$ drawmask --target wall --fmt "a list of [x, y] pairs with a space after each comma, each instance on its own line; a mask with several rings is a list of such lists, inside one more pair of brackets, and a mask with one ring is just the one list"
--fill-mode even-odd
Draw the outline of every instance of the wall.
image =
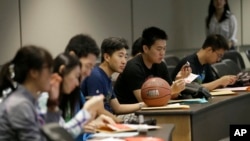
[[100, 45], [103, 39], [112, 36], [120, 36], [126, 38], [130, 43], [131, 41], [130, 6], [130, 1], [118, 0], [83, 0], [47, 0], [35, 1], [27, 0], [22, 2], [22, 16], [23, 44], [37, 44], [43, 46], [47, 48], [52, 52], [54, 56], [63, 51], [70, 38], [76, 34], [82, 33], [86, 33], [92, 36], [98, 43]]
[[[118, 36], [126, 38], [131, 46], [132, 41], [141, 35], [142, 30], [146, 27], [151, 26], [157, 26], [165, 30], [169, 36], [167, 51], [168, 54], [176, 54], [181, 56], [199, 49], [205, 38], [205, 19], [207, 12], [209, 0], [126, 0], [65, 0], [43, 0], [37, 1], [31, 0], [1, 0], [0, 3], [0, 64], [2, 64], [13, 57], [14, 53], [21, 46], [20, 38], [21, 37], [22, 45], [33, 44], [47, 48], [54, 56], [63, 51], [68, 41], [73, 35], [81, 33], [87, 33], [97, 40], [99, 46], [103, 39], [110, 36]], [[229, 0], [230, 6], [238, 21], [238, 30], [237, 37], [239, 40], [238, 44], [250, 44], [250, 38], [249, 40], [250, 30], [247, 26], [250, 22], [247, 13], [248, 13], [247, 7], [250, 3], [248, 0]], [[243, 13], [241, 16], [241, 4], [243, 4]], [[18, 3], [20, 1], [20, 10]], [[22, 31], [20, 37], [20, 29]], [[243, 29], [240, 28], [243, 24]]]
[[20, 47], [20, 43], [19, 18], [19, 8], [18, 1], [16, 0], [1, 0], [0, 3], [0, 65], [8, 61], [13, 57], [16, 52], [16, 50]]

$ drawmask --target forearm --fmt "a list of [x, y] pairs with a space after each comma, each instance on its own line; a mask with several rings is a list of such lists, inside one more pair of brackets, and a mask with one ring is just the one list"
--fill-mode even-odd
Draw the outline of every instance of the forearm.
[[113, 109], [116, 114], [125, 114], [132, 113], [136, 111], [141, 109], [142, 105], [141, 103], [138, 103], [134, 104], [121, 104], [120, 106], [116, 107]]
[[76, 115], [74, 118], [73, 118], [68, 122], [64, 124], [64, 128], [67, 129], [68, 132], [75, 138], [83, 132], [83, 125], [85, 125], [91, 118], [91, 116], [88, 111], [84, 110], [80, 110]]
[[202, 84], [202, 86], [206, 88], [210, 91], [211, 91], [221, 86], [221, 84], [218, 78], [217, 80], [207, 83]]

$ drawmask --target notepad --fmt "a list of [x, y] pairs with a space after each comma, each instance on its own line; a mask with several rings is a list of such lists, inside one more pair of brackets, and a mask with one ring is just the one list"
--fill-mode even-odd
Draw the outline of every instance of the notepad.
[[[139, 125], [137, 124], [113, 124], [115, 125], [111, 124], [108, 124], [104, 127], [100, 127], [102, 128], [97, 129], [97, 131], [102, 132], [122, 132], [133, 131], [137, 131], [139, 127]], [[159, 129], [160, 127], [161, 126], [145, 125], [145, 128], [149, 130], [150, 129]]]
[[116, 133], [105, 133], [101, 132], [103, 133], [96, 133], [91, 136], [91, 138], [108, 138], [106, 137], [112, 138], [110, 137], [115, 138], [120, 138], [131, 137], [136, 136], [140, 133], [136, 132], [130, 132]]
[[250, 86], [246, 86], [242, 87], [229, 87], [218, 89], [213, 90], [215, 91], [223, 91], [227, 90], [232, 91], [250, 91]]
[[190, 99], [185, 99], [171, 100], [168, 102], [169, 104], [172, 103], [183, 103], [187, 104], [198, 103], [207, 103], [208, 101], [204, 98], [194, 98]]
[[190, 83], [194, 81], [199, 75], [198, 75], [191, 73], [190, 72], [189, 76], [184, 79], [186, 83]]
[[176, 103], [174, 104], [169, 104], [165, 106], [153, 107], [143, 107], [142, 110], [164, 110], [171, 109], [169, 110], [174, 109], [188, 109], [191, 107], [188, 105], [181, 105], [180, 103]]
[[219, 90], [217, 91], [213, 91], [209, 93], [213, 96], [229, 95], [236, 94], [237, 94], [237, 93], [230, 90]]

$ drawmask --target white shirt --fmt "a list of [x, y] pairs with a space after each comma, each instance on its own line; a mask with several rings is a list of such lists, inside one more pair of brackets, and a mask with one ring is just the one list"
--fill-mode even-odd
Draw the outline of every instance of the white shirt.
[[237, 22], [236, 17], [232, 14], [228, 13], [228, 18], [222, 22], [220, 24], [219, 22], [216, 18], [215, 15], [213, 15], [210, 21], [209, 25], [209, 29], [207, 31], [207, 35], [214, 34], [219, 34], [225, 37], [228, 41], [232, 41], [234, 46], [237, 42], [236, 36], [237, 30]]

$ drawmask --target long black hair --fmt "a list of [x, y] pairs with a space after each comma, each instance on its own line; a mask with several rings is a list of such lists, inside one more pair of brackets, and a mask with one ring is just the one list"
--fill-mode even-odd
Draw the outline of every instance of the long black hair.
[[[209, 28], [209, 24], [211, 20], [211, 19], [214, 14], [216, 10], [214, 6], [214, 2], [213, 1], [215, 0], [210, 0], [209, 8], [208, 11], [208, 15], [206, 21], [206, 25], [207, 29]], [[220, 22], [222, 22], [228, 18], [228, 13], [226, 12], [231, 12], [230, 9], [228, 2], [228, 0], [225, 0], [224, 10], [221, 18], [219, 21]]]
[[[53, 71], [54, 73], [58, 73], [62, 78], [73, 70], [75, 67], [80, 66], [80, 63], [77, 57], [69, 54], [70, 53], [61, 53], [63, 54], [59, 54], [54, 60], [54, 64]], [[62, 90], [62, 83], [61, 83], [59, 99], [59, 106], [62, 111], [62, 115], [64, 119], [66, 117], [66, 113], [68, 109], [68, 104], [70, 105], [70, 109], [71, 113], [70, 114], [73, 118], [76, 105], [79, 100], [80, 96], [80, 89], [81, 88], [77, 87], [69, 94], [64, 94], [64, 92]], [[65, 66], [62, 72], [60, 72], [60, 66], [63, 65]], [[79, 77], [79, 81], [80, 83], [80, 79]]]
[[43, 48], [32, 45], [28, 46], [25, 46], [20, 48], [17, 52], [13, 59], [5, 64], [3, 66], [0, 72], [0, 96], [3, 96], [4, 91], [8, 89], [13, 92], [16, 88], [15, 84], [23, 84], [26, 79], [30, 69], [38, 70], [42, 70], [44, 65], [45, 65], [49, 68], [51, 68], [53, 64], [53, 59], [51, 55], [48, 51]]

